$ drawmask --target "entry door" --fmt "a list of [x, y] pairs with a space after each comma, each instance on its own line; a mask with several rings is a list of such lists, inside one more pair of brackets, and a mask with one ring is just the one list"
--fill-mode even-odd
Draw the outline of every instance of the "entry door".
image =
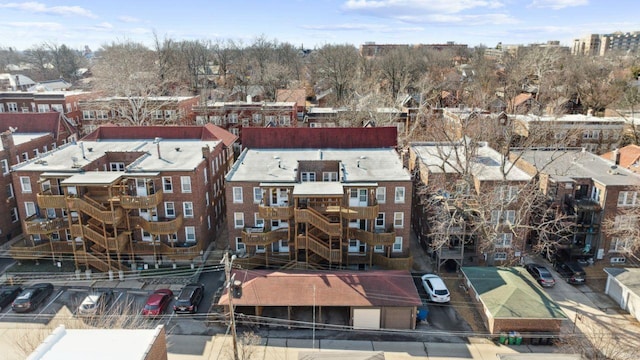
[[146, 179], [137, 178], [136, 181], [136, 195], [139, 196], [147, 196], [148, 194], [146, 183]]

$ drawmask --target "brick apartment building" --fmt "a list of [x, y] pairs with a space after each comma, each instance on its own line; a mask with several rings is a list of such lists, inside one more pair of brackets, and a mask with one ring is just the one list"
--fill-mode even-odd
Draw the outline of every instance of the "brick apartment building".
[[127, 126], [150, 125], [194, 125], [195, 117], [192, 108], [198, 104], [200, 98], [196, 96], [159, 96], [137, 97], [94, 97], [81, 100], [78, 105], [81, 112], [80, 123], [82, 134], [89, 134], [102, 125], [113, 124]]
[[298, 128], [247, 128], [243, 134], [243, 151], [226, 178], [227, 213], [230, 248], [245, 256], [235, 261], [243, 261], [245, 265], [291, 268], [346, 267], [364, 268], [378, 266], [383, 268], [411, 269], [411, 258], [409, 250], [412, 184], [410, 176], [395, 148], [397, 135], [395, 127], [382, 128], [324, 128], [320, 129]]
[[165, 261], [194, 261], [214, 238], [225, 212], [224, 177], [233, 160], [232, 148], [237, 138], [224, 130], [210, 124], [205, 126], [102, 127], [78, 141], [70, 143], [14, 167], [12, 174], [18, 209], [26, 239], [12, 246], [10, 253], [15, 259], [72, 258], [78, 271], [82, 267], [104, 271], [126, 271], [125, 259], [134, 267], [136, 260], [158, 265]]
[[0, 113], [0, 136], [1, 140], [0, 157], [0, 203], [7, 207], [0, 213], [0, 242], [5, 242], [21, 232], [20, 220], [16, 198], [16, 189], [13, 184], [10, 172], [12, 166], [40, 156], [56, 148], [76, 139], [77, 134], [76, 129], [57, 112], [49, 112], [45, 113]]
[[637, 226], [637, 220], [629, 211], [640, 205], [638, 195], [640, 183], [640, 176], [598, 156], [581, 149], [512, 149], [511, 157], [516, 161], [516, 165], [531, 175], [538, 174], [541, 191], [552, 200], [552, 205], [564, 216], [573, 222], [572, 238], [559, 244], [559, 248], [566, 249], [570, 256], [579, 259], [592, 258], [596, 260], [607, 259], [615, 263], [625, 262], [623, 251], [628, 247], [625, 238], [603, 230], [604, 224], [613, 224], [616, 230], [622, 231]]
[[[484, 143], [470, 144], [444, 142], [410, 143], [409, 150], [409, 167], [413, 175], [415, 191], [413, 197], [412, 224], [420, 242], [434, 252], [438, 265], [463, 266], [485, 262], [491, 264], [512, 263], [521, 256], [528, 233], [529, 212], [520, 206], [522, 192], [532, 177], [505, 160], [502, 155]], [[478, 226], [487, 223], [492, 226]]]
[[248, 99], [250, 101], [218, 102], [209, 102], [205, 105], [197, 106], [193, 109], [196, 115], [196, 124], [202, 124], [211, 123], [221, 127], [242, 138], [241, 133], [243, 128], [250, 127], [298, 127], [298, 108], [295, 102], [291, 101], [285, 102], [255, 102]]
[[21, 91], [6, 91], [0, 93], [0, 113], [6, 112], [13, 113], [17, 113], [36, 112], [40, 113], [54, 111], [61, 113], [68, 119], [77, 125], [81, 119], [82, 113], [79, 107], [80, 101], [91, 97], [92, 93], [80, 91], [37, 91], [33, 92]]

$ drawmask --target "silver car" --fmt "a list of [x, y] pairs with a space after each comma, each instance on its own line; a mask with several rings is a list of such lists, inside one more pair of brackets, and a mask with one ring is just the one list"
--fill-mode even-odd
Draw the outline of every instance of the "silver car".
[[113, 299], [114, 295], [112, 290], [104, 290], [106, 291], [96, 292], [90, 293], [82, 302], [79, 306], [77, 312], [78, 316], [86, 316], [95, 315], [104, 312], [107, 306]]

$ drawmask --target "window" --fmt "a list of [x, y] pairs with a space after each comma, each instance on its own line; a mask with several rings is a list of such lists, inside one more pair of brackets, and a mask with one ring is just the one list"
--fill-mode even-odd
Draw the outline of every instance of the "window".
[[238, 115], [237, 113], [233, 113], [228, 115], [228, 122], [231, 123], [237, 123], [238, 121]]
[[405, 187], [396, 187], [395, 190], [395, 203], [404, 203], [405, 201]]
[[593, 200], [599, 203], [600, 203], [601, 198], [600, 200], [601, 193], [600, 189], [594, 186], [592, 189], [591, 198], [591, 200]]
[[192, 191], [191, 184], [191, 180], [189, 176], [181, 176], [181, 189], [182, 193], [191, 193]]
[[2, 103], [0, 103], [0, 113], [6, 112], [4, 110], [4, 104]]
[[11, 112], [18, 112], [18, 106], [16, 102], [8, 102], [7, 105], [8, 111]]
[[637, 192], [633, 191], [620, 191], [618, 197], [618, 203], [617, 201], [618, 206], [633, 206], [637, 204]]
[[47, 208], [46, 210], [47, 218], [50, 219], [56, 218], [56, 214], [55, 209], [51, 208]]
[[260, 218], [259, 213], [254, 213], [254, 215], [255, 221], [254, 226], [260, 228], [264, 228], [264, 226], [265, 222], [263, 218]]
[[210, 122], [211, 122], [216, 125], [220, 125], [222, 124], [221, 117], [222, 116], [216, 115], [210, 117]]
[[51, 109], [58, 112], [62, 113], [63, 111], [63, 105], [61, 104], [51, 104]]
[[256, 203], [258, 204], [262, 202], [263, 196], [262, 189], [259, 187], [254, 187], [253, 189], [253, 193], [254, 203]]
[[323, 172], [323, 181], [326, 182], [337, 182], [338, 180], [338, 173], [336, 172]]
[[54, 232], [52, 233], [51, 234], [51, 240], [54, 241], [60, 241], [60, 237], [59, 232]]
[[108, 111], [104, 110], [100, 110], [96, 111], [96, 118], [99, 120], [107, 120], [108, 118]]
[[234, 187], [232, 188], [233, 194], [233, 202], [236, 203], [243, 203], [243, 191], [242, 187]]
[[153, 117], [155, 120], [159, 120], [163, 119], [164, 114], [162, 110], [155, 110], [153, 113]]
[[507, 248], [511, 247], [512, 243], [513, 234], [511, 233], [498, 233], [496, 239], [494, 243], [496, 248]]
[[188, 242], [196, 242], [196, 236], [195, 227], [193, 226], [185, 226], [185, 241]]
[[162, 177], [163, 189], [164, 192], [167, 193], [172, 193], [173, 191], [172, 178], [170, 177]]
[[290, 126], [291, 122], [291, 120], [288, 116], [282, 115], [284, 116], [280, 116], [279, 124], [282, 126]]
[[382, 245], [375, 245], [373, 249], [374, 249], [374, 253], [384, 253], [384, 246]]
[[204, 179], [204, 183], [207, 184], [208, 184], [208, 172], [206, 171], [203, 172]]
[[29, 159], [28, 153], [27, 152], [23, 152], [25, 153], [22, 153], [22, 161], [28, 161]]
[[194, 216], [193, 203], [191, 202], [183, 202], [183, 214], [185, 218], [193, 218]]
[[315, 182], [316, 180], [316, 176], [315, 172], [302, 172], [301, 175], [301, 182]]
[[234, 215], [234, 227], [238, 229], [239, 228], [244, 228], [244, 213], [240, 212], [235, 212]]
[[85, 110], [83, 110], [83, 119], [86, 120], [91, 120], [95, 119], [95, 115], [93, 111]]
[[402, 228], [404, 224], [404, 213], [402, 212], [394, 212], [394, 227], [397, 228]]
[[3, 175], [5, 175], [9, 174], [10, 169], [8, 163], [9, 162], [5, 159], [1, 159], [3, 160], [0, 160], [0, 164], [1, 170]]
[[376, 191], [376, 199], [378, 203], [385, 203], [386, 201], [386, 188], [384, 187], [378, 187]]
[[125, 166], [124, 162], [111, 162], [110, 165], [110, 171], [125, 171]]
[[249, 126], [249, 119], [247, 118], [243, 118], [242, 121], [242, 125], [245, 126]]
[[14, 197], [14, 193], [12, 184], [10, 182], [6, 187], [6, 191], [7, 199], [10, 199]]
[[243, 252], [246, 250], [246, 246], [245, 245], [242, 241], [242, 239], [241, 237], [237, 237], [235, 238], [236, 242], [236, 251], [239, 252]]
[[262, 115], [258, 113], [255, 113], [252, 115], [253, 123], [260, 123], [262, 118]]
[[502, 211], [498, 210], [492, 210], [491, 213], [491, 224], [495, 225], [502, 224], [515, 224], [515, 210], [506, 210]]
[[234, 135], [239, 136], [239, 129], [235, 127], [228, 129], [230, 133], [232, 133]]
[[637, 223], [637, 216], [633, 215], [616, 215], [614, 221], [614, 229], [617, 230], [629, 230], [634, 229], [634, 228]]
[[631, 239], [627, 238], [612, 237], [609, 251], [612, 252], [625, 252], [629, 251], [632, 241]]
[[29, 217], [35, 214], [36, 214], [36, 210], [35, 203], [33, 202], [26, 202], [24, 203], [25, 207], [25, 213], [26, 217]]
[[50, 108], [49, 104], [38, 104], [37, 107], [39, 113], [44, 113], [49, 111], [50, 109]]
[[165, 118], [168, 119], [175, 119], [176, 117], [176, 111], [174, 110], [165, 110]]
[[10, 213], [12, 223], [18, 222], [19, 221], [18, 210], [18, 209], [14, 207], [14, 208], [11, 209], [11, 215]]
[[395, 240], [392, 246], [392, 252], [402, 252], [403, 244], [403, 238], [401, 237], [395, 237]]
[[175, 207], [174, 202], [166, 202], [164, 203], [165, 211], [165, 217], [170, 218], [174, 218], [176, 215], [175, 211]]
[[385, 226], [385, 213], [378, 213], [378, 214], [375, 221], [375, 227], [378, 228], [384, 228]]
[[583, 132], [583, 139], [598, 139], [599, 137], [599, 130], [590, 130]]
[[499, 198], [502, 201], [512, 201], [516, 199], [519, 190], [517, 186], [510, 186], [504, 185], [496, 188]]
[[505, 252], [498, 252], [494, 254], [494, 260], [497, 261], [503, 261], [507, 260], [507, 253]]
[[23, 193], [31, 193], [32, 191], [32, 189], [30, 179], [29, 177], [20, 177], [21, 188]]

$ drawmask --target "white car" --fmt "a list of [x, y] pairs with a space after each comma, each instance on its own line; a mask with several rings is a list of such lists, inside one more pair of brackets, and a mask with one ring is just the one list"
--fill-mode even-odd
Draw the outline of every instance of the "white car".
[[434, 274], [426, 274], [421, 277], [423, 287], [427, 294], [429, 301], [441, 303], [446, 303], [450, 301], [450, 293], [445, 284], [443, 280], [438, 276]]
[[82, 302], [78, 308], [77, 313], [80, 316], [95, 315], [101, 313], [105, 310], [107, 305], [113, 300], [114, 295], [112, 290], [105, 290], [107, 291], [93, 293], [89, 294]]

